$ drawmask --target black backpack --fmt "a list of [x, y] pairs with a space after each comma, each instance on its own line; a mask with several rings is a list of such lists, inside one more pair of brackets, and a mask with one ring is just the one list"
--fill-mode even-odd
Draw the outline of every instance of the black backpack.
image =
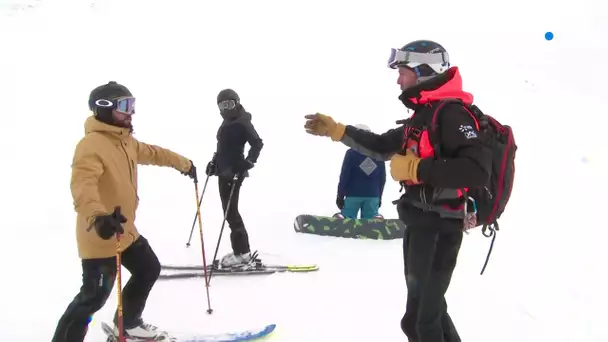
[[461, 100], [441, 100], [435, 110], [429, 128], [429, 133], [431, 138], [436, 135], [437, 129], [438, 116], [446, 105], [455, 103], [463, 106], [478, 123], [482, 141], [488, 147], [492, 150], [493, 157], [492, 162], [492, 172], [488, 184], [482, 188], [469, 189], [465, 194], [475, 200], [477, 212], [477, 225], [482, 227], [483, 236], [492, 237], [490, 248], [481, 272], [482, 275], [488, 263], [499, 226], [498, 220], [503, 213], [509, 201], [513, 186], [515, 171], [515, 165], [514, 161], [517, 148], [511, 127], [503, 124], [491, 116], [483, 113], [476, 105], [466, 105]]

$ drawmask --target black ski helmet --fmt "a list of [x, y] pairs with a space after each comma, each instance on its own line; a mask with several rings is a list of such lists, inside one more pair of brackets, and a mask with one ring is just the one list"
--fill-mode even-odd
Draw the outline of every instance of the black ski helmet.
[[433, 41], [427, 40], [418, 40], [409, 43], [399, 49], [391, 49], [391, 55], [388, 61], [388, 68], [396, 69], [401, 66], [406, 67], [417, 73], [419, 83], [434, 77], [448, 70], [450, 66], [449, 56], [445, 48], [441, 45]]
[[95, 102], [101, 99], [112, 100], [121, 97], [129, 97], [133, 96], [131, 92], [123, 85], [119, 84], [115, 81], [111, 81], [106, 84], [97, 87], [91, 91], [89, 98], [88, 104], [91, 111], [95, 112]]
[[233, 100], [237, 103], [240, 103], [240, 99], [238, 95], [234, 90], [230, 89], [225, 89], [221, 91], [220, 91], [218, 95], [217, 96], [217, 102], [218, 104], [223, 101], [229, 100]]
[[88, 102], [89, 108], [94, 114], [97, 120], [111, 125], [115, 125], [112, 115], [112, 109], [97, 106], [96, 101], [103, 99], [111, 101], [120, 97], [133, 97], [132, 93], [123, 85], [119, 84], [115, 81], [111, 81], [106, 84], [97, 87], [91, 91]]

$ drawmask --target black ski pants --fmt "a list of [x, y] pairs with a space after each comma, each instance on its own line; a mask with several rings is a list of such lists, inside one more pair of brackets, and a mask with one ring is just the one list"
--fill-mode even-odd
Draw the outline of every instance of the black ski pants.
[[239, 204], [239, 194], [243, 182], [243, 178], [239, 178], [235, 180], [231, 178], [218, 177], [219, 186], [219, 190], [223, 211], [231, 231], [230, 237], [231, 241], [231, 245], [234, 253], [238, 255], [250, 252], [249, 238], [242, 218], [239, 212], [238, 206]]
[[[52, 342], [83, 342], [86, 335], [90, 318], [103, 307], [112, 291], [116, 277], [116, 257], [97, 259], [82, 259], [82, 275], [83, 281], [80, 291], [68, 306], [58, 323]], [[131, 273], [131, 277], [124, 287], [123, 292], [123, 321], [125, 330], [142, 324], [141, 316], [145, 307], [148, 296], [160, 273], [160, 263], [145, 237], [141, 236], [121, 254], [122, 265]], [[114, 323], [117, 319], [117, 313], [115, 313]]]
[[463, 237], [463, 222], [459, 220], [443, 219], [434, 213], [421, 211], [413, 207], [405, 208], [399, 207], [399, 213], [407, 227], [403, 241], [404, 270], [407, 289], [407, 298], [406, 311], [401, 321], [402, 330], [410, 342], [461, 342], [460, 337], [448, 312], [445, 296], [451, 281]]

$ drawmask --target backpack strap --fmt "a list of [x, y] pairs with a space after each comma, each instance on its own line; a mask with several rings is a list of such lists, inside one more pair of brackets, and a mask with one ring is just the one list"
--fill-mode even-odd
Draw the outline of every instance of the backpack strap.
[[[477, 119], [473, 113], [469, 110], [462, 100], [458, 99], [447, 99], [439, 101], [432, 115], [430, 124], [428, 125], [429, 129], [429, 137], [435, 153], [435, 157], [440, 158], [441, 145], [440, 143], [441, 139], [439, 133], [439, 128], [440, 116], [446, 106], [453, 104], [457, 104], [466, 110], [471, 116], [474, 120], [476, 125], [479, 129], [479, 123]], [[465, 215], [466, 215], [469, 198], [466, 189], [462, 188], [463, 189], [459, 189], [462, 193], [464, 197], [464, 205]]]
[[[477, 107], [473, 105], [469, 107], [459, 100], [445, 100], [440, 102], [433, 115], [430, 127], [431, 131], [429, 132], [432, 143], [437, 155], [440, 150], [437, 141], [439, 141], [438, 134], [439, 124], [438, 124], [441, 111], [447, 103], [459, 103], [471, 116], [475, 122], [478, 130], [481, 131], [487, 128], [491, 125], [495, 126], [497, 129], [502, 127], [499, 123], [491, 117], [484, 114]], [[496, 238], [496, 234], [499, 230], [499, 225], [496, 219], [491, 223], [482, 225], [482, 233], [485, 237], [492, 238], [488, 252], [480, 274], [483, 275], [488, 264], [490, 256], [493, 250], [494, 243]], [[464, 189], [461, 189], [466, 199], [465, 203], [468, 203], [468, 196]], [[504, 133], [504, 128], [500, 131]]]
[[[493, 250], [494, 243], [496, 238], [496, 233], [499, 229], [498, 221], [494, 220], [496, 221], [490, 225], [484, 225], [482, 229], [482, 234], [486, 237], [492, 237], [492, 238], [488, 252], [480, 274], [481, 275], [483, 275], [488, 264], [490, 256]], [[486, 234], [486, 229], [489, 229], [490, 233]]]
[[[418, 140], [423, 130], [427, 130], [429, 141], [433, 147], [435, 158], [441, 158], [441, 138], [438, 133], [440, 128], [440, 116], [446, 106], [456, 104], [466, 109], [464, 102], [458, 99], [446, 99], [437, 102], [430, 108], [432, 112], [419, 116], [414, 115], [405, 121], [408, 123], [404, 128], [404, 141], [402, 149], [405, 152], [409, 140]], [[473, 198], [469, 197], [465, 188], [456, 190], [462, 193], [463, 201], [463, 207], [460, 209], [447, 211], [442, 207], [437, 206], [426, 203], [411, 203], [415, 206], [426, 211], [432, 211], [440, 213], [442, 217], [461, 219], [467, 219], [467, 213], [476, 213], [476, 205]], [[474, 118], [476, 126], [479, 126], [477, 120], [470, 110], [466, 111]], [[401, 186], [400, 193], [404, 188], [404, 182], [400, 182]], [[474, 204], [469, 207], [469, 200]], [[463, 228], [467, 225], [463, 222]]]
[[439, 128], [439, 123], [440, 115], [447, 104], [460, 104], [465, 105], [462, 101], [455, 99], [453, 100], [443, 100], [438, 103], [435, 109], [431, 118], [431, 121], [429, 125], [429, 137], [434, 149], [436, 157], [440, 158], [440, 146], [439, 141], [442, 139], [438, 136]]
[[461, 106], [471, 117], [474, 121], [477, 129], [480, 130], [482, 129], [480, 119], [476, 116], [474, 112], [475, 106], [470, 109], [462, 100], [458, 99], [444, 99], [446, 100], [441, 100], [434, 111], [429, 127], [430, 129], [429, 134], [434, 147], [437, 156], [439, 144], [434, 141], [440, 141], [440, 138], [436, 135], [438, 134], [439, 126], [440, 115], [445, 107], [450, 104], [457, 104]]

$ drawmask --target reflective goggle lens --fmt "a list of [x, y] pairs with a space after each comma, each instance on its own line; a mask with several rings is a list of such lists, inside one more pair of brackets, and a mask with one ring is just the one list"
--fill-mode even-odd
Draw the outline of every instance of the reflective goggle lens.
[[449, 56], [447, 52], [435, 53], [422, 53], [410, 51], [402, 51], [391, 47], [391, 52], [386, 65], [390, 68], [395, 69], [400, 66], [406, 66], [410, 68], [414, 68], [419, 65], [424, 64], [431, 66], [435, 71], [439, 73], [438, 68], [445, 67], [449, 67]]
[[119, 112], [126, 114], [133, 114], [135, 111], [135, 97], [124, 97], [120, 98], [114, 100], [100, 99], [95, 102], [96, 106], [106, 108], [110, 108], [114, 109]]
[[397, 49], [393, 48], [391, 48], [391, 53], [389, 58], [387, 62], [388, 67], [394, 69], [395, 69], [399, 62], [397, 59]]
[[220, 111], [229, 110], [231, 110], [235, 108], [236, 106], [236, 101], [232, 100], [226, 100], [218, 103], [218, 108], [219, 106]]
[[131, 97], [127, 97], [129, 98], [120, 98], [116, 100], [116, 110], [122, 113], [129, 114], [133, 114], [135, 110], [135, 98]]

